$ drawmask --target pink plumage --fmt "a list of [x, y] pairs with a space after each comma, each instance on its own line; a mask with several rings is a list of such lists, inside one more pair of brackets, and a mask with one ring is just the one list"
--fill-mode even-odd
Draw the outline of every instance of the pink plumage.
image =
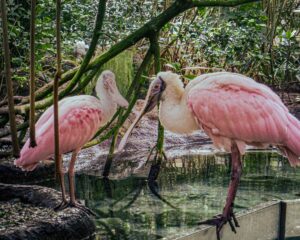
[[239, 225], [233, 210], [234, 202], [242, 172], [242, 166], [241, 155], [245, 153], [246, 144], [262, 147], [266, 147], [271, 144], [278, 147], [287, 158], [292, 166], [300, 166], [300, 123], [295, 117], [291, 115], [278, 96], [268, 87], [240, 74], [224, 72], [205, 74], [194, 79], [184, 88], [179, 76], [170, 72], [160, 72], [150, 86], [148, 92], [145, 106], [125, 135], [120, 144], [119, 151], [123, 148], [133, 128], [144, 114], [152, 110], [160, 100], [159, 118], [165, 129], [181, 134], [189, 134], [200, 129], [204, 130], [213, 141], [214, 145], [231, 153], [231, 176], [225, 205], [221, 214], [211, 219], [199, 223], [216, 226], [217, 239], [219, 240], [222, 227], [229, 221], [233, 233]]
[[[113, 73], [109, 71], [104, 71], [97, 82], [96, 91], [99, 98], [87, 95], [83, 95], [70, 97], [64, 99], [59, 102], [59, 127], [60, 149], [60, 154], [76, 151], [77, 152], [81, 149], [83, 145], [89, 141], [95, 134], [100, 127], [105, 125], [105, 124], [113, 115], [117, 109], [117, 105], [124, 107], [127, 107], [128, 103], [121, 95], [119, 92], [115, 82], [115, 77]], [[36, 123], [36, 138], [37, 146], [33, 148], [29, 148], [29, 138], [23, 147], [20, 154], [20, 158], [15, 161], [15, 165], [25, 170], [30, 171], [34, 170], [40, 160], [44, 160], [54, 155], [54, 124], [53, 106], [47, 109]]]
[[[100, 102], [97, 98], [90, 96], [76, 96], [67, 98], [59, 102], [59, 122], [60, 144], [60, 152], [61, 154], [73, 151], [75, 149], [81, 148], [85, 143], [91, 139], [102, 124], [103, 113], [100, 108]], [[52, 106], [43, 114], [36, 124], [36, 135], [37, 147], [33, 148], [29, 148], [29, 138], [27, 141], [21, 151], [20, 158], [15, 161], [15, 165], [21, 167], [26, 170], [32, 170], [35, 168], [39, 161], [44, 160], [52, 156], [54, 152], [54, 128], [53, 121], [54, 123], [53, 106]]]
[[[112, 117], [115, 113], [118, 105], [122, 107], [127, 107], [128, 103], [119, 92], [115, 80], [115, 76], [111, 71], [107, 70], [102, 72], [96, 84], [96, 93], [98, 98], [92, 96], [84, 95], [69, 97], [62, 100], [58, 103], [59, 115], [59, 156], [56, 162], [59, 176], [62, 193], [62, 203], [54, 209], [63, 209], [68, 206], [77, 207], [89, 213], [92, 212], [76, 202], [75, 197], [74, 174], [74, 167], [77, 155], [80, 150], [95, 134], [100, 127], [105, 125]], [[36, 138], [37, 146], [33, 148], [29, 148], [29, 138], [22, 148], [19, 159], [15, 160], [15, 165], [25, 170], [30, 171], [34, 170], [39, 162], [48, 158], [54, 155], [54, 121], [53, 106], [44, 112], [36, 124]], [[72, 152], [72, 156], [69, 165], [68, 173], [70, 197], [70, 201], [68, 203], [66, 196], [64, 182], [64, 172], [61, 166], [62, 154]]]
[[191, 88], [188, 94], [188, 104], [198, 123], [210, 137], [216, 146], [230, 152], [233, 140], [237, 145], [241, 154], [245, 153], [245, 145], [264, 146], [271, 144], [279, 147], [283, 154], [287, 156], [291, 165], [296, 166], [300, 166], [300, 123], [295, 117], [291, 115], [280, 99], [271, 89], [264, 85], [260, 84], [249, 78], [242, 75], [229, 73], [219, 73], [218, 75], [214, 74], [207, 74], [205, 79], [199, 79], [199, 82]]

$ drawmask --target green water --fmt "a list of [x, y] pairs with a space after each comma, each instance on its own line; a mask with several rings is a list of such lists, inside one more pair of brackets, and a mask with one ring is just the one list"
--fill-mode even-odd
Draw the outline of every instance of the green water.
[[[161, 200], [152, 193], [145, 178], [133, 176], [127, 179], [105, 182], [102, 178], [85, 175], [76, 175], [77, 197], [84, 200], [86, 204], [99, 215], [96, 219], [97, 228], [96, 239], [160, 239], [166, 237], [171, 239], [196, 230], [198, 221], [209, 218], [221, 212], [225, 202], [230, 173], [229, 157], [225, 155], [201, 155], [199, 156], [188, 156], [171, 160], [163, 166], [158, 181], [157, 191], [166, 201]], [[300, 198], [300, 169], [294, 169], [290, 167], [287, 161], [276, 153], [266, 152], [251, 152], [246, 154], [243, 163], [243, 175], [235, 203], [235, 211], [239, 212], [261, 203], [273, 200]]]

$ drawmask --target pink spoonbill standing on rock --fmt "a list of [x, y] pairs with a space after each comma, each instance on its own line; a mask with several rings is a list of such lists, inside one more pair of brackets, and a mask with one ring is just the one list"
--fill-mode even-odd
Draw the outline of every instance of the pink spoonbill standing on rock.
[[224, 72], [205, 74], [195, 78], [184, 88], [179, 76], [170, 72], [160, 72], [149, 88], [145, 107], [124, 136], [119, 146], [119, 151], [124, 147], [131, 131], [145, 113], [151, 111], [160, 100], [159, 117], [162, 124], [166, 129], [176, 133], [187, 134], [202, 128], [213, 142], [216, 147], [231, 153], [231, 159], [232, 163], [231, 176], [226, 202], [222, 214], [199, 224], [216, 225], [217, 238], [220, 239], [220, 232], [223, 226], [228, 222], [232, 231], [236, 232], [235, 228], [239, 226], [233, 211], [234, 201], [242, 171], [241, 157], [245, 152], [246, 145], [265, 147], [272, 145], [278, 147], [282, 154], [287, 157], [291, 166], [300, 166], [300, 122], [291, 114], [278, 96], [268, 87], [240, 74]]
[[[70, 202], [68, 203], [65, 197], [65, 190], [62, 185], [62, 203], [60, 209], [69, 206], [84, 208], [75, 201], [74, 174], [74, 167], [77, 155], [81, 149], [95, 134], [100, 127], [105, 125], [112, 117], [117, 110], [117, 106], [125, 107], [129, 106], [127, 100], [120, 94], [115, 81], [115, 75], [110, 71], [107, 70], [102, 72], [96, 84], [96, 91], [97, 97], [86, 95], [82, 95], [65, 98], [59, 102], [59, 123], [60, 153], [61, 155], [65, 153], [72, 152], [72, 156], [70, 162], [68, 172], [70, 196]], [[29, 147], [29, 138], [21, 150], [19, 159], [15, 160], [15, 165], [27, 171], [31, 171], [35, 169], [38, 163], [54, 155], [54, 124], [53, 105], [45, 111], [36, 124], [36, 137], [37, 145], [34, 149]], [[63, 178], [64, 172], [59, 173]]]

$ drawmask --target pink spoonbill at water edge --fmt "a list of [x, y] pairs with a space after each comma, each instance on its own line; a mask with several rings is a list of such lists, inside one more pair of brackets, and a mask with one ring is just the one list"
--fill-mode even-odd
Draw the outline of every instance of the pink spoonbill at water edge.
[[[65, 195], [65, 190], [63, 185], [62, 190], [63, 201], [61, 207], [72, 206], [77, 207], [81, 207], [75, 200], [74, 177], [74, 167], [77, 155], [81, 149], [95, 134], [100, 127], [105, 125], [112, 117], [117, 110], [117, 106], [127, 107], [128, 103], [119, 92], [115, 80], [115, 76], [111, 71], [105, 70], [100, 76], [96, 84], [96, 91], [97, 97], [86, 95], [82, 95], [65, 98], [59, 102], [59, 124], [60, 154], [72, 152], [72, 156], [70, 162], [68, 171], [70, 196], [70, 201], [68, 204]], [[37, 146], [33, 148], [29, 148], [29, 138], [21, 150], [20, 158], [15, 161], [15, 165], [27, 171], [33, 171], [39, 162], [47, 159], [54, 155], [54, 124], [53, 105], [45, 111], [36, 124], [36, 136]], [[63, 179], [64, 171], [59, 173]]]
[[145, 113], [151, 111], [160, 101], [159, 118], [165, 129], [181, 134], [188, 134], [201, 129], [210, 137], [216, 147], [231, 153], [231, 177], [226, 202], [222, 214], [199, 224], [216, 225], [217, 236], [220, 240], [220, 230], [228, 221], [232, 231], [236, 232], [236, 228], [239, 224], [233, 212], [234, 202], [242, 171], [241, 157], [245, 152], [246, 145], [261, 147], [276, 146], [283, 155], [287, 157], [291, 166], [300, 166], [300, 122], [291, 114], [278, 96], [268, 87], [240, 74], [224, 72], [205, 74], [200, 76], [189, 82], [185, 88], [178, 75], [170, 72], [160, 72], [149, 88], [144, 108], [124, 136], [119, 146], [119, 150], [123, 149], [132, 130]]

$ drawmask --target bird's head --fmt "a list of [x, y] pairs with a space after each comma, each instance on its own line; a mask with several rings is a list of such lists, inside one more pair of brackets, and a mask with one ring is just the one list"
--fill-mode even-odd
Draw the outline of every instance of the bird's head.
[[168, 97], [181, 96], [183, 91], [183, 84], [179, 76], [179, 75], [176, 74], [168, 71], [169, 72], [162, 72], [158, 73], [154, 81], [152, 81], [149, 87], [146, 99], [146, 102], [143, 115], [148, 112], [149, 112], [157, 105], [159, 101], [163, 101], [164, 100]]
[[111, 99], [113, 101], [118, 105], [126, 108], [128, 107], [128, 103], [126, 99], [121, 95], [116, 84], [115, 78], [115, 74], [112, 72], [108, 70], [106, 70], [102, 72], [99, 78], [97, 85], [99, 84], [101, 86], [96, 86], [96, 90], [100, 88], [104, 90], [105, 92]]
[[133, 123], [129, 128], [125, 134], [119, 145], [118, 150], [121, 151], [125, 147], [127, 140], [131, 133], [134, 128], [140, 120], [144, 115], [152, 110], [159, 102], [161, 100], [163, 101], [168, 95], [177, 94], [182, 95], [183, 88], [183, 84], [178, 75], [174, 73], [170, 72], [161, 72], [157, 74], [157, 75], [154, 81], [152, 81], [150, 85], [147, 93], [146, 102], [142, 110]]

